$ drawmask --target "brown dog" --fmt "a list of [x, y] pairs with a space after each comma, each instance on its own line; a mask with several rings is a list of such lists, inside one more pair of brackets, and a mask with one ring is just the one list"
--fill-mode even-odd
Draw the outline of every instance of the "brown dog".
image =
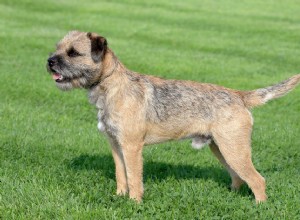
[[98, 128], [107, 134], [111, 144], [112, 152], [116, 167], [117, 194], [125, 194], [129, 191], [130, 198], [141, 201], [143, 193], [142, 172], [143, 168], [142, 151], [144, 145], [186, 138], [193, 138], [193, 146], [199, 148], [204, 144], [210, 142], [210, 148], [215, 155], [229, 172], [232, 179], [232, 189], [238, 189], [245, 181], [253, 191], [257, 202], [265, 201], [267, 197], [265, 191], [265, 180], [255, 169], [251, 160], [251, 136], [253, 121], [249, 108], [264, 104], [270, 100], [284, 95], [295, 87], [300, 82], [300, 74], [294, 76], [287, 80], [276, 85], [251, 91], [238, 91], [215, 85], [189, 81], [171, 80], [166, 80], [152, 76], [143, 75], [127, 70], [108, 47], [106, 39], [96, 34], [72, 31], [65, 36], [57, 45], [57, 50], [48, 60], [48, 69], [59, 88], [63, 90], [74, 88], [84, 88], [88, 90], [91, 103], [95, 104], [99, 111], [98, 116], [99, 120]]

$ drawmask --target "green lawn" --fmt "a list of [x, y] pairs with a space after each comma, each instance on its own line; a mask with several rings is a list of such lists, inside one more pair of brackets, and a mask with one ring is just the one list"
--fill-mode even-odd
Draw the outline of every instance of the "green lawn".
[[78, 90], [64, 93], [57, 89], [45, 68], [46, 60], [50, 52], [54, 50], [56, 42], [70, 30], [76, 29], [97, 32], [106, 37], [110, 46], [127, 67], [138, 72], [154, 74], [165, 78], [186, 79], [217, 84], [236, 89], [253, 89], [273, 84], [300, 72], [300, 3], [295, 0], [278, 1], [274, 0], [261, 1], [257, 0], [248, 1], [216, 0], [164, 1], [158, 0], [144, 1], [124, 0], [103, 2], [95, 0], [75, 1], [0, 0], [0, 197], [0, 219], [287, 219], [300, 219], [300, 86], [285, 97], [253, 111], [255, 122], [253, 137], [253, 160], [256, 167], [266, 179], [269, 199], [266, 203], [256, 206], [253, 195], [246, 185], [239, 193], [229, 191], [230, 177], [207, 148], [197, 151], [191, 148], [190, 141], [171, 142], [144, 148], [144, 171], [145, 194], [143, 202], [139, 206], [127, 198], [115, 196], [114, 165], [107, 140], [97, 130], [96, 109], [88, 103], [86, 91]]

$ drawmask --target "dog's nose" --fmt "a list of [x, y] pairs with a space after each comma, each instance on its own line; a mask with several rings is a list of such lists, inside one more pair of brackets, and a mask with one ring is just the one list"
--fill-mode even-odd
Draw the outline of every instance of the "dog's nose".
[[56, 62], [56, 58], [53, 56], [49, 58], [48, 61], [49, 66], [52, 67]]

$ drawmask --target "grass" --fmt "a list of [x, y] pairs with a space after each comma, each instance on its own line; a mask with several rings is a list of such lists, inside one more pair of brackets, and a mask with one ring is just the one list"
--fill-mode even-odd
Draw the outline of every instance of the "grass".
[[74, 1], [0, 0], [0, 69], [1, 73], [0, 98], [0, 219], [299, 219], [300, 215], [300, 171], [299, 134], [300, 88], [296, 89], [287, 96], [253, 111], [255, 122], [253, 137], [253, 160], [256, 167], [267, 180], [267, 192], [269, 199], [267, 203], [256, 206], [251, 191], [245, 185], [240, 192], [232, 192], [228, 189], [230, 177], [207, 148], [200, 151], [193, 150], [188, 141], [166, 143], [144, 148], [144, 170], [145, 196], [142, 204], [138, 205], [127, 198], [115, 196], [114, 164], [107, 141], [96, 129], [96, 109], [88, 103], [85, 91], [79, 90], [63, 93], [56, 88], [46, 71], [45, 65], [49, 52], [53, 51], [55, 43], [70, 30], [75, 29], [98, 32], [107, 37], [110, 46], [127, 67], [138, 72], [149, 73], [167, 78], [184, 79], [213, 83], [237, 89], [253, 89], [269, 85], [289, 77], [300, 70], [300, 25], [300, 6], [296, 0], [278, 1], [232, 1], [228, 0], [214, 1], [144, 1], [127, 0], [123, 1]]

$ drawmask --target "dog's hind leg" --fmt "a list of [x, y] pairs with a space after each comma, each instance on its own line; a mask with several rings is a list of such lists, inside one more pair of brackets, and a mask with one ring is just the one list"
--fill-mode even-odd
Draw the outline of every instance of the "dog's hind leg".
[[251, 134], [251, 122], [245, 117], [241, 119], [236, 118], [229, 122], [225, 123], [221, 123], [213, 129], [212, 133], [214, 141], [218, 146], [221, 154], [224, 158], [229, 167], [243, 180], [248, 184], [255, 196], [256, 202], [258, 203], [266, 200], [267, 198], [265, 191], [265, 181], [263, 177], [258, 173], [253, 164], [251, 158], [251, 148], [250, 144]]
[[230, 167], [225, 160], [218, 147], [215, 143], [216, 142], [211, 142], [209, 146], [210, 146], [210, 148], [213, 153], [218, 159], [225, 168], [226, 168], [230, 175], [232, 180], [231, 189], [234, 190], [238, 190], [240, 187], [244, 182], [233, 169], [230, 168]]

